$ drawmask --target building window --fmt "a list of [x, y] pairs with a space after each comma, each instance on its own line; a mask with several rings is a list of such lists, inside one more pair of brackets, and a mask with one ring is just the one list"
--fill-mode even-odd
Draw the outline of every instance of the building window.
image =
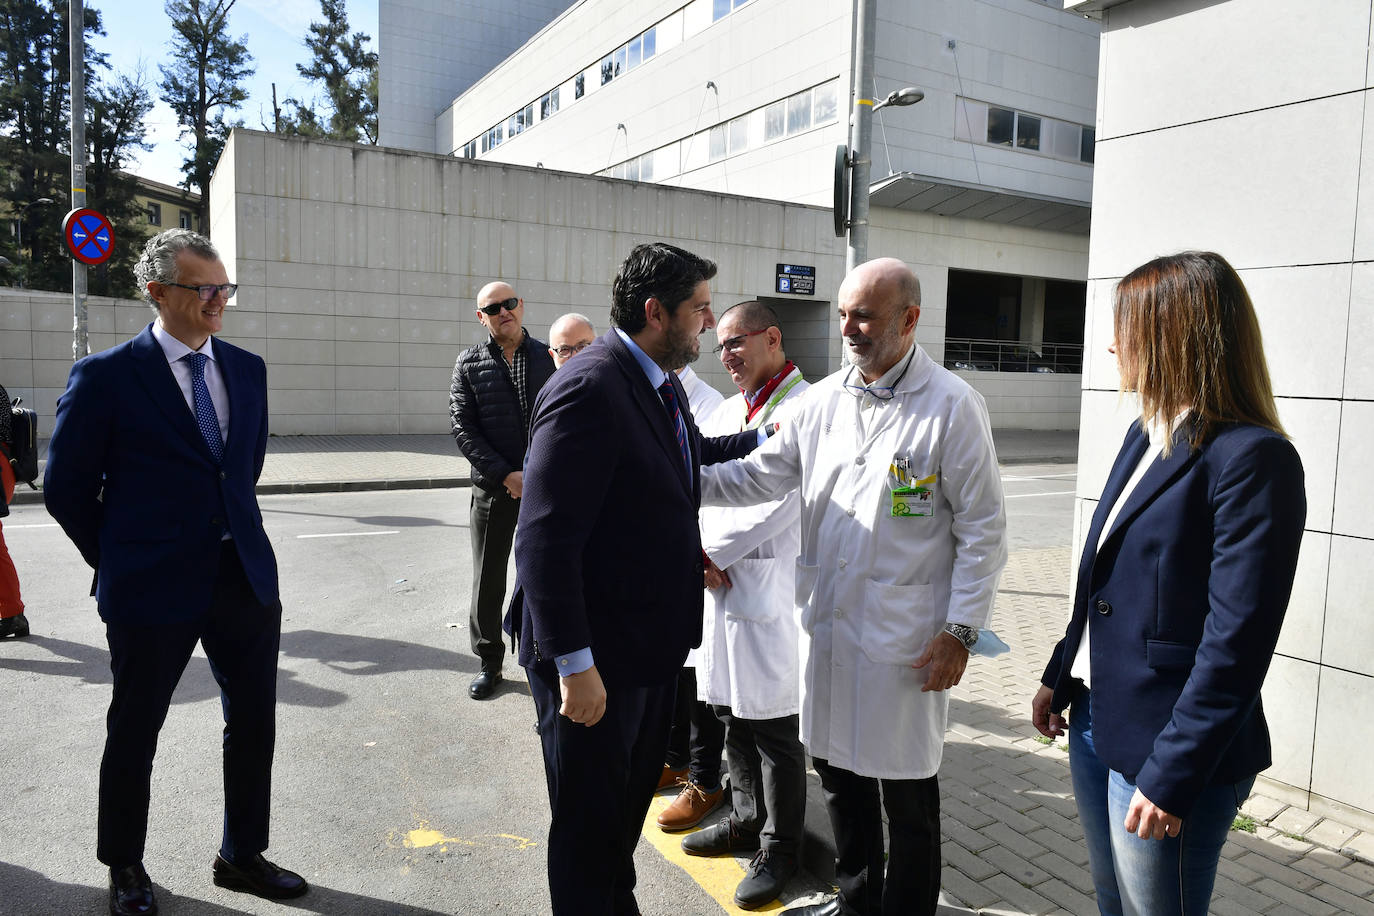
[[783, 100], [766, 106], [764, 113], [764, 136], [765, 142], [777, 139], [785, 135], [786, 117], [786, 104]]
[[585, 73], [578, 73], [574, 79], [574, 100], [582, 98], [585, 93]]
[[727, 153], [726, 125], [720, 125], [710, 129], [709, 136], [708, 159], [714, 161], [725, 157]]
[[955, 108], [954, 138], [966, 141], [1004, 146], [1070, 161], [1093, 164], [1093, 128], [1070, 122], [991, 105], [958, 97]]
[[549, 93], [542, 97], [540, 101], [540, 120], [543, 121], [559, 110], [559, 89], [555, 88]]
[[656, 52], [656, 31], [657, 27], [655, 25], [642, 34], [642, 52], [643, 60], [647, 62]]
[[1089, 163], [1095, 163], [1095, 128], [1083, 127], [1081, 134], [1080, 152], [1079, 157], [1082, 162]]
[[801, 132], [810, 128], [812, 112], [811, 105], [811, 92], [808, 90], [790, 97], [787, 101], [787, 131], [789, 135]]
[[748, 140], [748, 115], [733, 119], [728, 125], [728, 149], [729, 155], [736, 155], [747, 150], [749, 145]]
[[837, 113], [837, 85], [834, 80], [816, 88], [813, 93], [814, 97], [814, 112], [813, 119], [816, 126], [834, 121]]
[[148, 202], [146, 210], [147, 220], [150, 225], [161, 226], [161, 207], [159, 203], [153, 202]]
[[717, 21], [728, 15], [731, 11], [732, 7], [731, 0], [713, 0], [712, 11], [712, 22]]
[[179, 228], [186, 229], [192, 229], [192, 214], [186, 210], [179, 210], [178, 219]]
[[1042, 119], [1017, 112], [1017, 129], [1016, 146], [1023, 149], [1040, 150], [1041, 120]]
[[1015, 117], [1015, 112], [1005, 109], [988, 107], [986, 142], [990, 144], [1011, 146], [1013, 144]]

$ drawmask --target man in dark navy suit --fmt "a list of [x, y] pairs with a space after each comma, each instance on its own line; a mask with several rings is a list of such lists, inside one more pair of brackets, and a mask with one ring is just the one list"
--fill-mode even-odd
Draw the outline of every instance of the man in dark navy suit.
[[281, 617], [276, 563], [256, 499], [254, 486], [263, 466], [268, 429], [265, 363], [260, 357], [214, 338], [236, 289], [208, 238], [175, 228], [150, 238], [134, 271], [158, 317], [133, 339], [76, 363], [58, 405], [44, 482], [45, 505], [96, 572], [93, 591], [107, 634], [114, 685], [100, 774], [97, 856], [110, 870], [110, 912], [116, 916], [157, 913], [151, 882], [142, 864], [148, 817], [151, 773], [157, 740], [175, 687], [199, 641], [222, 692], [225, 804], [222, 846], [212, 868], [215, 884], [271, 898], [298, 897], [309, 890], [304, 879], [267, 861], [271, 768], [274, 746], [275, 693]]
[[554, 375], [536, 403], [516, 545], [517, 587], [508, 624], [519, 640], [519, 662], [526, 670], [538, 713], [552, 813], [547, 862], [555, 916], [630, 916], [637, 913], [633, 851], [662, 769], [677, 673], [701, 634], [704, 567], [697, 522], [700, 465], [744, 455], [758, 443], [757, 431], [714, 440], [700, 438], [675, 370], [698, 357], [698, 335], [713, 327], [709, 283], [716, 265], [670, 244], [636, 245], [613, 282], [612, 329]]

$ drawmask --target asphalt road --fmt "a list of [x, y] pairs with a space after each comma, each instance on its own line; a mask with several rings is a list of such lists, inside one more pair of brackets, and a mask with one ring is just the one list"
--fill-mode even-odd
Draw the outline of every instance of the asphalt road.
[[[164, 913], [179, 916], [305, 913], [423, 916], [430, 914], [538, 914], [548, 912], [543, 843], [549, 818], [530, 694], [512, 660], [501, 693], [485, 704], [469, 700], [465, 690], [478, 665], [467, 650], [467, 601], [470, 573], [466, 490], [425, 490], [263, 497], [264, 517], [279, 556], [284, 610], [271, 859], [305, 874], [314, 891], [283, 905], [221, 890], [209, 882], [209, 867], [219, 844], [221, 803], [219, 694], [200, 652], [187, 667], [163, 732], [155, 769], [146, 863]], [[3, 529], [22, 581], [33, 637], [0, 645], [0, 914], [41, 915], [105, 912], [105, 871], [94, 858], [95, 788], [111, 682], [102, 627], [89, 596], [90, 571], [40, 505], [15, 506]], [[1014, 550], [1068, 543], [1074, 467], [1060, 464], [1005, 469]], [[637, 851], [640, 905], [646, 913], [692, 916], [727, 912], [699, 880], [643, 842]], [[803, 879], [788, 897], [820, 889]]]

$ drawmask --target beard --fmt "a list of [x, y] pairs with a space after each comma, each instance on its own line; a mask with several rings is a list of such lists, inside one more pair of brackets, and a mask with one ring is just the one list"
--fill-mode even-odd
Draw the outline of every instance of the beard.
[[676, 371], [697, 360], [700, 354], [700, 350], [698, 337], [678, 329], [670, 324], [667, 329], [666, 340], [667, 351], [665, 357], [666, 369], [670, 371]]
[[[896, 361], [903, 353], [900, 323], [892, 320], [878, 337], [856, 334], [845, 338], [848, 347], [847, 354], [850, 363], [860, 370], [861, 374], [867, 379], [875, 379], [889, 367], [888, 363]], [[854, 345], [867, 345], [866, 351], [862, 353], [854, 352]]]

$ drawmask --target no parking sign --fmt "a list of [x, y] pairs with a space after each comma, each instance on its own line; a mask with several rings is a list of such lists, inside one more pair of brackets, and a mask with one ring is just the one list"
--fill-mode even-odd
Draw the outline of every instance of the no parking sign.
[[73, 258], [87, 265], [94, 266], [103, 263], [110, 258], [113, 249], [114, 233], [111, 223], [104, 215], [91, 208], [78, 208], [68, 213], [63, 222], [63, 236], [67, 247]]

